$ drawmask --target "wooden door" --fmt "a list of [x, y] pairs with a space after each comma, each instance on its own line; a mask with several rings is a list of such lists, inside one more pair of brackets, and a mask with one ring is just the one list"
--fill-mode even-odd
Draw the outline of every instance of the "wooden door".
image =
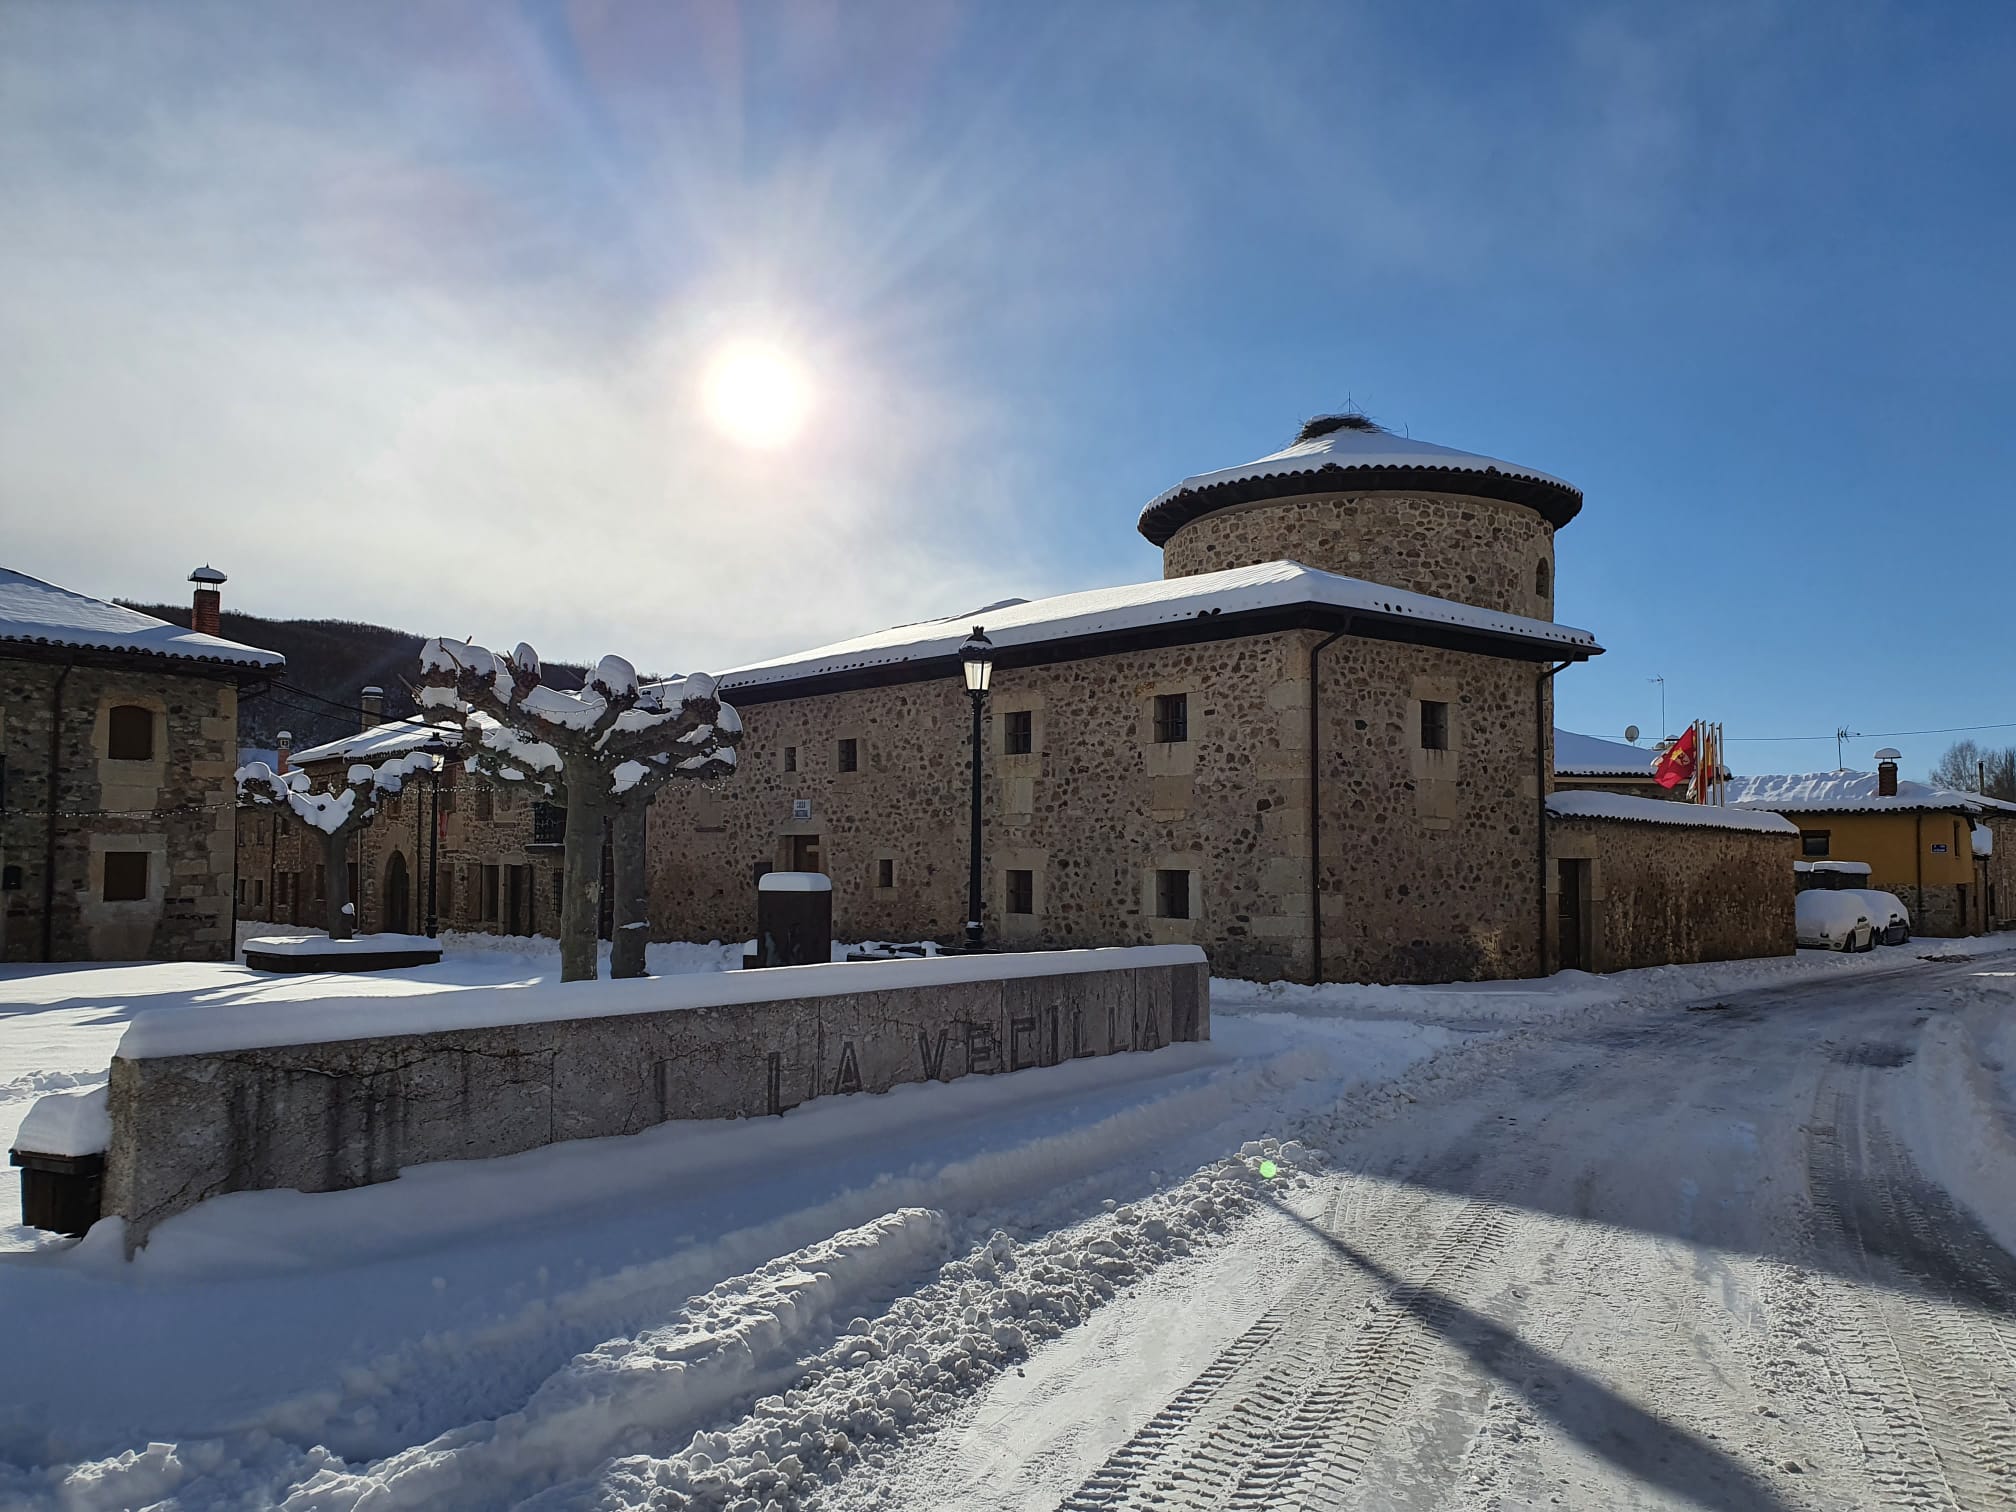
[[1558, 890], [1558, 937], [1555, 970], [1589, 970], [1589, 957], [1586, 906], [1587, 861], [1562, 859], [1557, 862]]

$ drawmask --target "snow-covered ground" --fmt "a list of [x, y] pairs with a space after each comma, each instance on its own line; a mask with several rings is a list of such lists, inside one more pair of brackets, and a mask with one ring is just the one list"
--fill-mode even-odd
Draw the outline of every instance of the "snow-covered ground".
[[[336, 1194], [250, 1193], [215, 1200], [164, 1224], [132, 1265], [96, 1235], [80, 1244], [0, 1229], [0, 1506], [562, 1507], [1053, 1506], [1228, 1351], [1270, 1354], [1239, 1342], [1306, 1281], [1311, 1225], [1336, 1224], [1339, 1203], [1396, 1214], [1382, 1263], [1404, 1268], [1413, 1235], [1453, 1200], [1413, 1186], [1339, 1184], [1335, 1152], [1464, 1095], [1481, 1078], [1601, 1036], [1610, 1024], [1714, 1019], [1672, 1010], [1762, 988], [1833, 982], [1868, 996], [1955, 971], [1967, 1010], [1929, 1021], [1898, 1122], [1919, 1163], [2005, 1237], [2016, 1214], [2016, 1056], [2002, 964], [1928, 966], [1922, 952], [1964, 958], [2010, 947], [1991, 938], [1880, 952], [1437, 989], [1214, 985], [1212, 1043], [802, 1106], [780, 1119], [683, 1125], [483, 1162], [416, 1167], [387, 1185]], [[0, 973], [0, 1138], [10, 1139], [36, 1094], [100, 1083], [112, 1048], [133, 1016], [190, 1003], [284, 1002], [331, 989], [329, 981], [261, 977], [234, 967], [163, 964]], [[436, 993], [551, 974], [550, 945], [456, 938], [440, 968], [340, 981], [343, 992]], [[724, 969], [734, 947], [653, 947], [654, 973]]]

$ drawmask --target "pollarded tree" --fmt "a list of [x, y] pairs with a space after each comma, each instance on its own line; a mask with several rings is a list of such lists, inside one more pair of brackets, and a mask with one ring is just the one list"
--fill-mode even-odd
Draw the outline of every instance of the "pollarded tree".
[[400, 792], [408, 776], [431, 769], [435, 758], [430, 753], [415, 751], [376, 765], [357, 763], [349, 767], [343, 784], [318, 792], [305, 772], [276, 773], [263, 761], [240, 767], [234, 775], [241, 800], [289, 813], [318, 837], [323, 849], [327, 934], [336, 941], [353, 937], [356, 910], [348, 894], [348, 852], [350, 840], [376, 818], [382, 799]]
[[515, 773], [544, 784], [557, 797], [564, 792], [566, 813], [560, 929], [563, 982], [596, 977], [596, 899], [605, 821], [626, 836], [616, 847], [616, 975], [641, 975], [644, 937], [642, 847], [627, 842], [633, 828], [640, 835], [648, 797], [668, 780], [713, 778], [732, 770], [742, 728], [733, 708], [719, 702], [712, 679], [701, 675], [647, 689], [640, 686], [633, 666], [621, 657], [604, 657], [578, 694], [545, 686], [536, 652], [522, 643], [508, 657], [476, 645], [436, 639], [422, 647], [423, 704], [463, 709], [469, 743], [481, 751], [485, 768], [506, 776]]

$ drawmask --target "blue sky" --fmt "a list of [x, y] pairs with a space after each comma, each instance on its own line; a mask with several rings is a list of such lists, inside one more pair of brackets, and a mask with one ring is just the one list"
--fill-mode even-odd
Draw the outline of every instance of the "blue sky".
[[[227, 603], [268, 614], [357, 617], [586, 657], [616, 649], [655, 669], [719, 665], [969, 605], [1158, 575], [1134, 514], [1177, 478], [1276, 450], [1307, 414], [1354, 402], [1395, 429], [1548, 469], [1585, 489], [1585, 514], [1560, 536], [1559, 615], [1596, 631], [1610, 654], [1561, 679], [1562, 722], [1603, 736], [1657, 724], [1660, 673], [1671, 720], [1721, 718], [1744, 771], [1831, 768], [1835, 743], [1760, 740], [1854, 728], [1850, 765], [1893, 742], [1919, 771], [1951, 737], [1876, 734], [2016, 720], [2005, 589], [2011, 491], [2016, 10], [1875, 4], [1310, 6], [949, 4], [62, 6], [0, 2], [0, 488], [9, 564], [109, 596], [178, 596], [199, 559], [232, 573]], [[803, 364], [814, 400], [793, 444], [750, 452], [707, 424], [697, 394], [710, 353], [752, 338]]]

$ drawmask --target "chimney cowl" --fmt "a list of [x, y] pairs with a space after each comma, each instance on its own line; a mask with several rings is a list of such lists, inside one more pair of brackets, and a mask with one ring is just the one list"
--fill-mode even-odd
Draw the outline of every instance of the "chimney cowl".
[[1878, 797], [1893, 797], [1898, 795], [1898, 762], [1901, 754], [1893, 748], [1885, 748], [1876, 753], [1878, 765]]
[[227, 579], [225, 574], [206, 564], [191, 573], [188, 580], [195, 585], [192, 602], [191, 629], [196, 633], [216, 636], [221, 633], [221, 600], [220, 587]]
[[290, 731], [282, 730], [276, 734], [277, 773], [283, 774], [288, 772], [293, 741], [293, 737]]

